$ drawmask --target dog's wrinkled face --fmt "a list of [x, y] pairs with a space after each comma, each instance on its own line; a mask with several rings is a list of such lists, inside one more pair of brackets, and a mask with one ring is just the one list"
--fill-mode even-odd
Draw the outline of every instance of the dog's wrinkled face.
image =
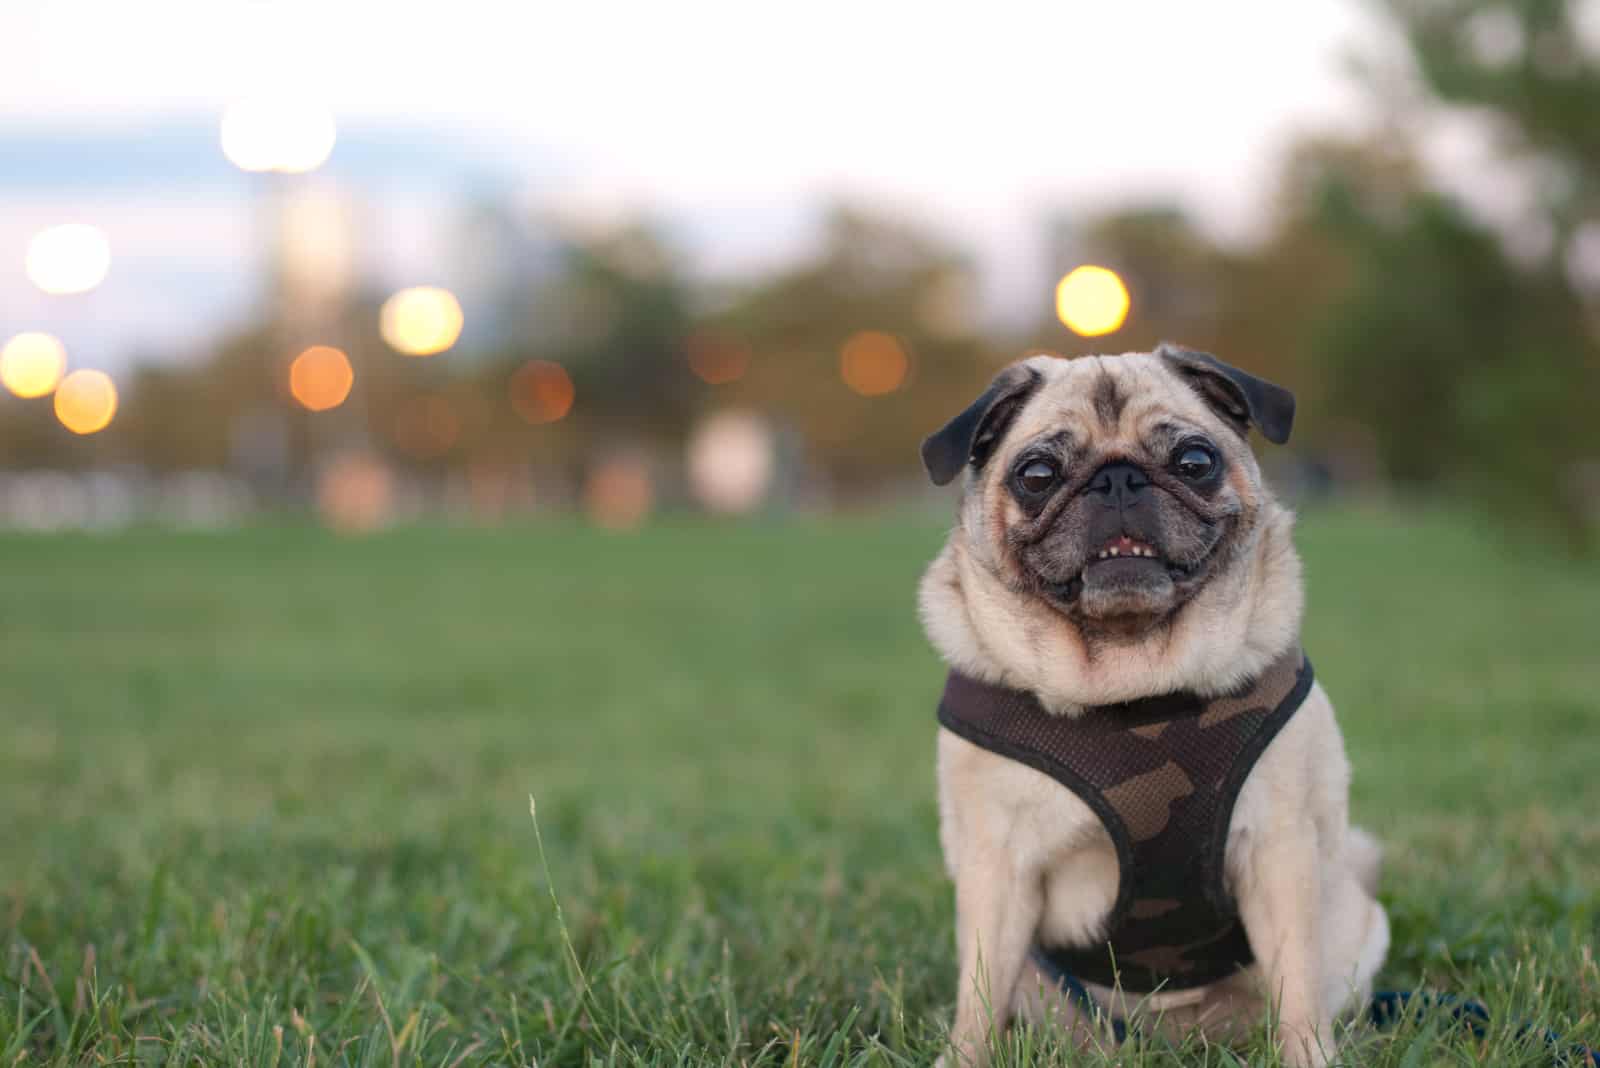
[[1138, 640], [1166, 622], [1217, 579], [1238, 569], [1249, 546], [1262, 497], [1259, 471], [1246, 437], [1252, 424], [1274, 442], [1287, 439], [1293, 412], [1292, 395], [1199, 353], [1165, 346], [1154, 353], [1066, 360], [1039, 356], [1007, 369], [977, 402], [924, 444], [923, 456], [936, 483], [948, 482], [964, 469], [970, 472], [962, 519], [971, 539], [986, 546], [989, 566], [1016, 592], [1043, 600], [1087, 635]]

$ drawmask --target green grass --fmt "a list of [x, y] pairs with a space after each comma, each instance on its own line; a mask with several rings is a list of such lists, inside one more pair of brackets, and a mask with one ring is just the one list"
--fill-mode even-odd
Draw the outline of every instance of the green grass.
[[[376, 1064], [927, 1063], [938, 1050], [955, 990], [950, 891], [938, 857], [932, 759], [939, 666], [914, 623], [913, 583], [942, 536], [938, 524], [904, 521], [755, 526], [667, 525], [637, 536], [602, 536], [571, 525], [495, 531], [422, 529], [351, 541], [304, 529], [0, 540], [0, 1063]], [[1599, 1045], [1600, 867], [1600, 569], [1497, 545], [1459, 516], [1313, 515], [1300, 532], [1311, 581], [1306, 643], [1341, 715], [1355, 769], [1353, 812], [1390, 846], [1383, 890], [1395, 927], [1386, 985], [1425, 984], [1483, 997], [1498, 1022], [1482, 1043], [1423, 1019], [1384, 1034], [1353, 1033], [1343, 1055], [1357, 1065], [1544, 1064], [1548, 1054], [1514, 1034], [1520, 1019]], [[1122, 1050], [1120, 1064], [1237, 1063], [1227, 1051], [1195, 1045]], [[1009, 1040], [1007, 1060], [1106, 1063], [1024, 1030]], [[535, 797], [548, 879], [529, 808]], [[1269, 1061], [1261, 1043], [1240, 1060]]]

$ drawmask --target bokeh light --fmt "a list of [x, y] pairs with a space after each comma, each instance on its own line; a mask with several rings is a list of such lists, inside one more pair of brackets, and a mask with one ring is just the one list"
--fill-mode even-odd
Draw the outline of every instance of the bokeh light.
[[108, 240], [101, 230], [88, 224], [72, 223], [49, 228], [38, 233], [30, 242], [26, 253], [25, 266], [28, 277], [43, 292], [53, 295], [66, 295], [86, 292], [101, 284], [108, 272], [111, 258]]
[[1064, 325], [1081, 336], [1092, 337], [1112, 333], [1122, 326], [1129, 311], [1130, 301], [1128, 291], [1122, 280], [1114, 271], [1097, 265], [1083, 265], [1068, 273], [1058, 285], [1056, 295], [1057, 314]]
[[347, 399], [353, 385], [354, 377], [353, 369], [346, 354], [339, 349], [328, 346], [313, 346], [300, 353], [291, 363], [289, 371], [289, 388], [294, 399], [309, 411], [318, 412], [338, 407]]
[[558, 421], [567, 415], [575, 399], [575, 388], [565, 369], [558, 364], [545, 361], [530, 361], [519, 369], [512, 377], [509, 388], [511, 404], [521, 418], [531, 424], [543, 424]]
[[55, 414], [64, 427], [76, 434], [87, 435], [100, 431], [111, 423], [117, 408], [117, 394], [114, 384], [108, 375], [98, 370], [82, 369], [66, 375], [56, 387], [54, 401]]
[[686, 346], [689, 366], [695, 375], [708, 384], [713, 385], [727, 384], [742, 378], [750, 366], [750, 348], [738, 340], [703, 334], [698, 334], [689, 338]]
[[313, 102], [294, 98], [261, 97], [240, 101], [226, 110], [221, 123], [221, 143], [224, 154], [235, 166], [251, 172], [305, 173], [319, 168], [332, 152], [337, 136], [337, 128], [331, 112]]
[[377, 455], [363, 451], [341, 454], [319, 472], [316, 485], [318, 509], [325, 523], [341, 533], [360, 533], [381, 528], [393, 518], [396, 501], [394, 478], [388, 466]]
[[382, 307], [380, 315], [380, 331], [385, 341], [398, 352], [412, 356], [429, 356], [446, 351], [456, 343], [463, 329], [464, 318], [461, 306], [454, 294], [440, 287], [419, 286], [402, 290], [391, 296]]
[[754, 510], [763, 501], [772, 485], [776, 459], [774, 434], [766, 421], [754, 413], [738, 411], [722, 411], [709, 416], [691, 435], [687, 448], [687, 468], [691, 487], [698, 500], [711, 511], [726, 514], [743, 514]]
[[904, 384], [909, 370], [909, 358], [903, 345], [892, 335], [879, 331], [863, 331], [855, 334], [846, 341], [841, 351], [840, 361], [841, 375], [846, 385], [857, 394], [871, 397], [892, 393]]
[[24, 398], [33, 398], [47, 395], [57, 387], [66, 366], [66, 351], [59, 339], [47, 333], [29, 332], [16, 335], [10, 339], [0, 351], [0, 382], [14, 395]]
[[585, 486], [584, 499], [586, 510], [592, 522], [599, 526], [613, 530], [629, 530], [638, 527], [649, 515], [654, 503], [654, 491], [647, 464], [641, 457], [629, 455], [612, 458], [604, 462], [592, 472]]

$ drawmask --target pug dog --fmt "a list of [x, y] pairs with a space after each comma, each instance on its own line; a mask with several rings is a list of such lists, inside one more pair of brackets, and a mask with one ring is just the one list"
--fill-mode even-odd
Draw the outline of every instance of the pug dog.
[[1388, 919], [1375, 897], [1380, 851], [1374, 839], [1347, 823], [1349, 768], [1333, 709], [1298, 644], [1304, 590], [1288, 512], [1266, 488], [1247, 437], [1253, 427], [1274, 444], [1288, 441], [1295, 408], [1291, 393], [1202, 353], [1166, 344], [1152, 352], [1076, 358], [1033, 356], [1002, 371], [983, 395], [922, 444], [922, 457], [934, 483], [963, 482], [957, 524], [919, 586], [924, 629], [949, 667], [937, 746], [941, 847], [955, 887], [959, 973], [951, 1046], [960, 1063], [986, 1065], [994, 1037], [1014, 1019], [1059, 1023], [1087, 1037], [1114, 1021], [1173, 1035], [1196, 1029], [1216, 1040], [1268, 1023], [1288, 1065], [1325, 1065], [1334, 1050], [1333, 1022], [1365, 1001], [1388, 946]]

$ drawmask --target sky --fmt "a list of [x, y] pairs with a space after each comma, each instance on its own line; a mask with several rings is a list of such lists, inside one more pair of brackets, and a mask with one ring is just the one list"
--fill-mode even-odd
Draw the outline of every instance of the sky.
[[[952, 4], [854, 3], [414, 3], [359, 0], [7, 0], [0, 8], [0, 334], [52, 326], [81, 338], [106, 365], [124, 364], [135, 350], [179, 359], [248, 305], [259, 285], [254, 187], [216, 152], [215, 127], [223, 108], [245, 96], [292, 91], [333, 110], [341, 136], [322, 178], [350, 183], [373, 201], [379, 235], [367, 264], [384, 281], [400, 285], [437, 270], [439, 206], [465, 191], [491, 188], [528, 205], [599, 220], [646, 209], [680, 226], [702, 271], [716, 276], [779, 262], [803, 249], [819, 204], [840, 196], [923, 220], [973, 252], [983, 274], [986, 310], [1002, 317], [1033, 308], [1039, 297], [1040, 224], [1054, 212], [1083, 213], [1144, 198], [1175, 198], [1222, 238], [1250, 238], [1277, 158], [1297, 131], [1358, 126], [1368, 109], [1342, 58], [1384, 39], [1363, 0], [1256, 0]], [[27, 237], [45, 224], [96, 221], [112, 236], [114, 269], [102, 289], [81, 298], [43, 298], [29, 288], [20, 268]]]

